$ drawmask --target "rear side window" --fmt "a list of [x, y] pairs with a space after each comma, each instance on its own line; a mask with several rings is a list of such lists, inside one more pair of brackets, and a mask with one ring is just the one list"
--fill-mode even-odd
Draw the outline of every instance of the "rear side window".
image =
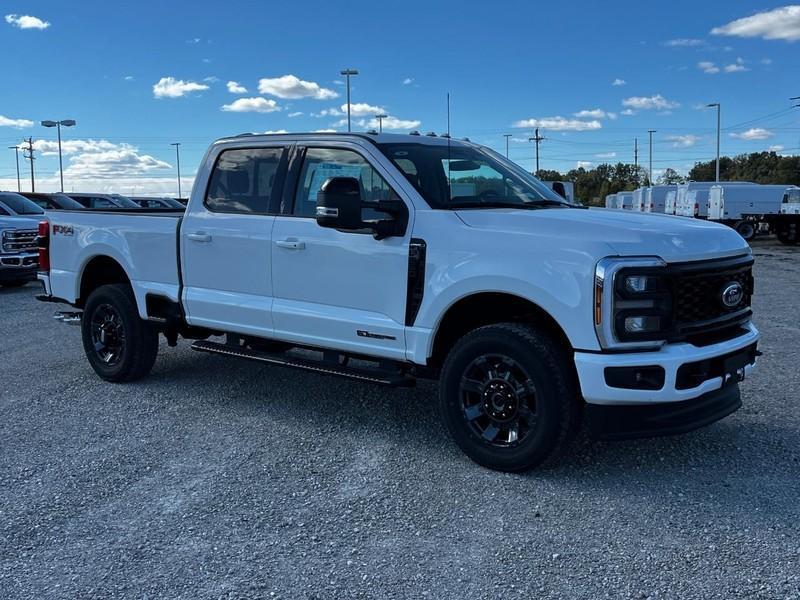
[[100, 197], [92, 197], [90, 201], [90, 208], [115, 208], [116, 206], [112, 201], [106, 198]]
[[205, 200], [205, 204], [208, 209], [215, 212], [253, 214], [268, 214], [273, 200], [280, 193], [279, 170], [284, 150], [281, 146], [276, 148], [238, 149], [226, 150], [220, 154], [211, 176]]

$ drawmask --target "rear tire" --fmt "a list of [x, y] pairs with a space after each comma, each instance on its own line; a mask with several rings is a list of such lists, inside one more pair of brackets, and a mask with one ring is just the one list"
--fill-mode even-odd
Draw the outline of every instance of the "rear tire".
[[752, 222], [743, 220], [736, 223], [734, 227], [735, 229], [745, 241], [750, 241], [754, 238], [756, 234], [756, 230], [755, 226]]
[[440, 384], [440, 407], [442, 418], [453, 439], [466, 455], [482, 466], [501, 471], [516, 472], [529, 470], [560, 454], [568, 444], [578, 428], [581, 414], [575, 378], [568, 364], [569, 359], [553, 340], [535, 328], [524, 324], [506, 323], [481, 327], [467, 334], [454, 345], [443, 366]]
[[103, 285], [91, 293], [86, 303], [81, 321], [82, 336], [85, 353], [93, 369], [102, 379], [112, 382], [124, 382], [137, 380], [148, 374], [152, 368], [158, 352], [158, 332], [153, 325], [139, 317], [133, 292], [129, 285], [122, 284]]
[[777, 239], [783, 244], [786, 245], [794, 245], [798, 243], [797, 227], [793, 227], [792, 225], [785, 225], [776, 231]]

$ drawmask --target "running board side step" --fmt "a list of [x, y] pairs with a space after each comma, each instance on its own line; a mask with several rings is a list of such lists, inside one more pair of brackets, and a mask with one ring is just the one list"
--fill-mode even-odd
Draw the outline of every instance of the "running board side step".
[[415, 379], [395, 370], [380, 368], [359, 368], [338, 364], [332, 361], [308, 359], [286, 353], [272, 353], [253, 350], [245, 347], [202, 340], [194, 342], [191, 347], [195, 351], [227, 355], [277, 365], [300, 369], [394, 387], [410, 387], [415, 385]]

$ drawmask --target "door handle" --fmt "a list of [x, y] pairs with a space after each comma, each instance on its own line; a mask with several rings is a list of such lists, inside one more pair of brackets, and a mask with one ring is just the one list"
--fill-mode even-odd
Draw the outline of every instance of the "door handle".
[[301, 250], [305, 249], [305, 243], [301, 241], [294, 239], [277, 240], [275, 244], [279, 247], [294, 250]]
[[197, 232], [193, 233], [186, 234], [188, 239], [196, 242], [207, 243], [212, 241], [212, 235], [202, 232]]

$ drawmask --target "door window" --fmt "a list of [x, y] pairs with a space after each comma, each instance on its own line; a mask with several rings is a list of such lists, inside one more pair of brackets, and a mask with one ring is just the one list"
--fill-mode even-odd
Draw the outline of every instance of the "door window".
[[280, 193], [277, 177], [283, 152], [283, 147], [253, 148], [228, 150], [221, 153], [213, 170], [206, 195], [205, 204], [208, 209], [215, 212], [254, 214], [267, 214], [270, 210], [271, 200]]
[[[354, 151], [334, 148], [309, 148], [306, 152], [304, 163], [301, 171], [292, 214], [296, 216], [312, 217], [316, 216], [316, 207], [317, 195], [323, 184], [331, 177], [352, 177], [359, 180], [362, 201], [373, 202], [381, 200], [398, 199], [398, 197], [389, 185], [366, 159]], [[361, 217], [366, 220], [387, 218], [385, 214], [366, 208]]]

